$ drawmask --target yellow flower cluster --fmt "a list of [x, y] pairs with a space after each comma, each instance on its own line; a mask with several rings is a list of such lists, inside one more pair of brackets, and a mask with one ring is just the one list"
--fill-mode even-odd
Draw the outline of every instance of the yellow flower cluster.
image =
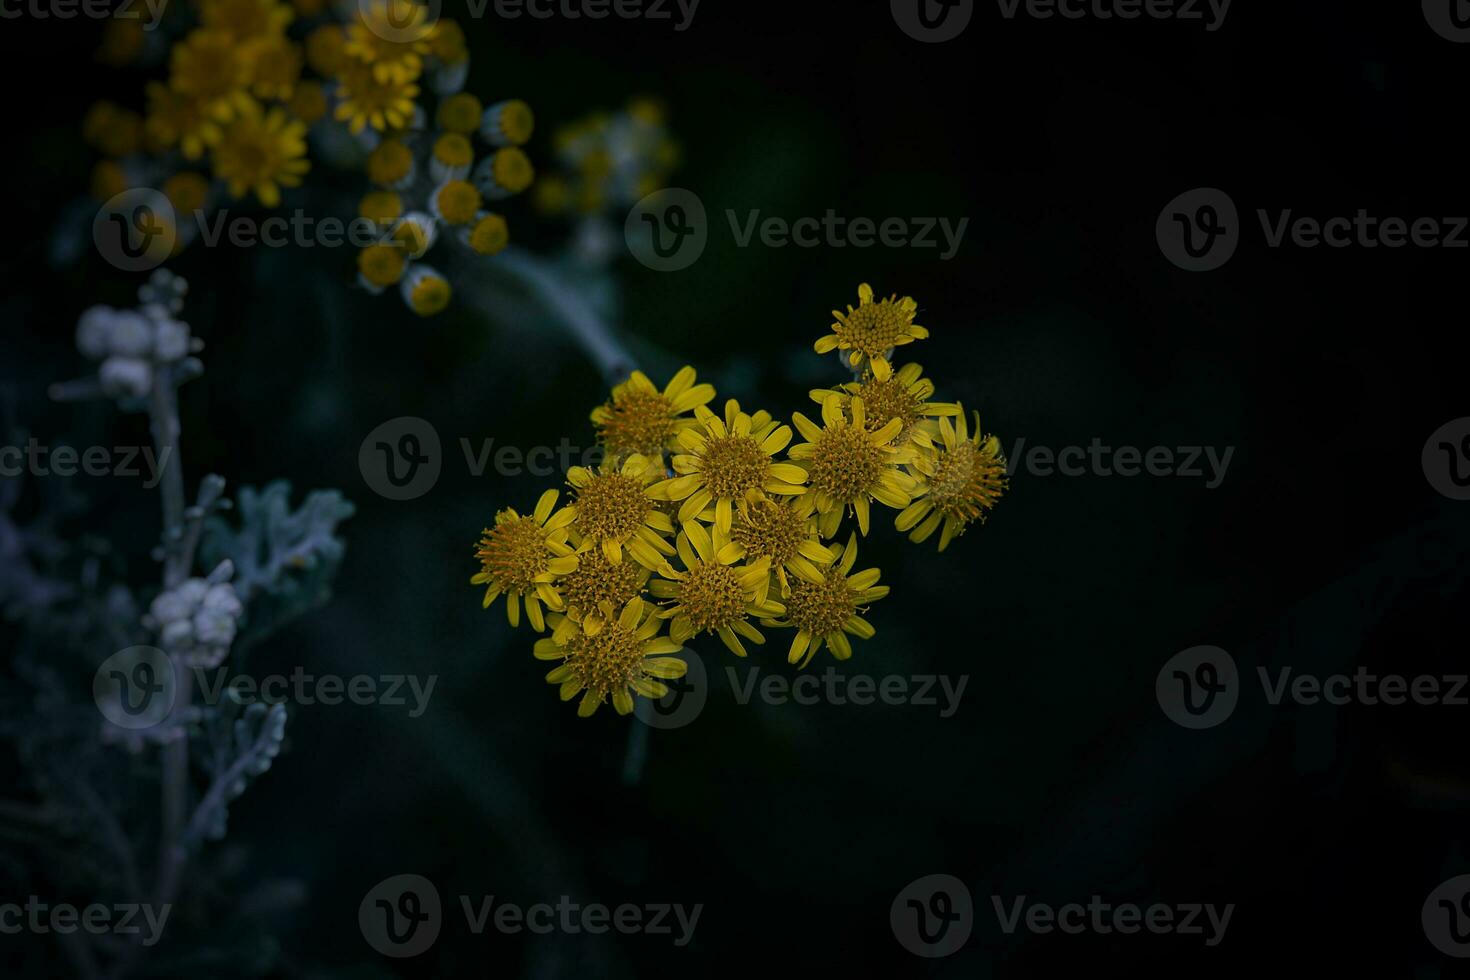
[[[526, 191], [534, 179], [534, 169], [521, 147], [531, 138], [535, 119], [528, 104], [514, 99], [487, 106], [464, 89], [470, 57], [463, 30], [424, 0], [365, 0], [339, 5], [310, 0], [196, 0], [189, 23], [170, 23], [178, 35], [167, 51], [168, 80], [149, 83], [143, 113], [99, 101], [83, 121], [83, 136], [105, 157], [94, 170], [92, 193], [105, 199], [153, 177], [176, 211], [194, 212], [210, 205], [214, 186], [236, 200], [253, 195], [266, 208], [280, 206], [283, 188], [298, 187], [309, 170], [307, 127], [342, 127], [347, 146], [357, 146], [372, 188], [358, 208], [382, 237], [358, 254], [358, 281], [374, 294], [396, 286], [413, 312], [428, 316], [445, 308], [452, 294], [447, 279], [420, 261], [437, 241], [448, 238], [476, 256], [494, 255], [510, 241], [506, 220], [482, 205]], [[99, 56], [108, 64], [125, 65], [142, 58], [147, 46], [127, 28], [109, 29]], [[489, 147], [477, 166], [474, 141]], [[192, 168], [207, 164], [214, 183]], [[193, 223], [182, 222], [180, 246]], [[431, 114], [425, 90], [437, 97]]]
[[[797, 411], [789, 426], [765, 411], [747, 412], [732, 398], [714, 412], [715, 389], [686, 365], [662, 388], [637, 370], [590, 413], [607, 460], [598, 468], [574, 467], [566, 474], [571, 498], [558, 509], [559, 491], [545, 491], [530, 516], [503, 509], [481, 536], [476, 554], [485, 607], [504, 595], [512, 626], [524, 615], [536, 631], [551, 633], [534, 644], [537, 659], [561, 661], [547, 676], [565, 700], [580, 696], [579, 715], [588, 716], [609, 699], [620, 715], [632, 711], [634, 696], [663, 697], [666, 679], [682, 676], [686, 664], [672, 655], [699, 634], [715, 634], [731, 652], [744, 658], [747, 643], [764, 644], [763, 628], [793, 630], [787, 660], [804, 668], [825, 645], [838, 661], [852, 657], [851, 637], [870, 638], [875, 630], [864, 616], [868, 605], [889, 594], [877, 568], [856, 571], [858, 535], [867, 536], [874, 503], [897, 510], [896, 527], [920, 543], [939, 531], [941, 551], [972, 522], [983, 521], [1006, 488], [1006, 465], [995, 437], [970, 432], [961, 405], [932, 401], [936, 389], [918, 364], [890, 365], [893, 349], [928, 334], [912, 322], [917, 307], [911, 298], [878, 300], [864, 283], [857, 308], [835, 314], [834, 333], [816, 341], [817, 352], [839, 351], [854, 380], [809, 393], [820, 408], [820, 424]], [[854, 517], [857, 529], [838, 542], [845, 516]]]
[[557, 168], [537, 183], [534, 198], [538, 210], [552, 214], [594, 215], [609, 210], [625, 209], [644, 197], [664, 187], [679, 158], [679, 149], [667, 130], [664, 108], [656, 101], [644, 98], [631, 101], [624, 110], [614, 113], [597, 113], [557, 129], [553, 139]]

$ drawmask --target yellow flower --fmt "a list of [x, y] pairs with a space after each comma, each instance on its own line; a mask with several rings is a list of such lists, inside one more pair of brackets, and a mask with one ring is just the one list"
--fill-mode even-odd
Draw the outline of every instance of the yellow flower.
[[369, 286], [376, 290], [382, 290], [401, 281], [406, 271], [407, 261], [404, 250], [396, 245], [380, 243], [368, 246], [358, 253], [358, 266], [361, 277]]
[[880, 380], [888, 378], [891, 372], [888, 356], [894, 348], [928, 336], [927, 329], [912, 322], [918, 306], [910, 296], [900, 299], [895, 295], [875, 303], [871, 285], [864, 283], [859, 286], [860, 306], [855, 309], [849, 304], [846, 314], [833, 310], [833, 333], [820, 337], [813, 346], [820, 355], [838, 349], [847, 352], [845, 359], [853, 369], [869, 371]]
[[297, 83], [287, 105], [291, 113], [309, 126], [326, 116], [328, 105], [325, 91], [320, 83], [313, 81], [303, 81]]
[[496, 513], [494, 527], [484, 529], [476, 553], [483, 569], [471, 578], [471, 584], [487, 586], [481, 605], [487, 609], [502, 593], [507, 596], [507, 614], [511, 626], [519, 626], [522, 598], [531, 626], [539, 632], [546, 628], [542, 605], [557, 611], [564, 609], [564, 602], [554, 583], [559, 576], [565, 575], [577, 568], [578, 558], [567, 542], [568, 528], [573, 515], [567, 508], [554, 512], [559, 491], [549, 489], [540, 497], [532, 514], [523, 516], [511, 507]]
[[272, 0], [204, 0], [201, 6], [201, 20], [204, 27], [226, 33], [237, 41], [247, 41], [252, 39], [283, 35], [287, 26], [295, 16], [292, 10]]
[[717, 393], [711, 384], [695, 384], [696, 372], [691, 366], [684, 366], [661, 392], [642, 371], [634, 371], [627, 380], [612, 387], [610, 401], [592, 410], [591, 416], [600, 442], [612, 455], [619, 456], [632, 453], [648, 456], [658, 456], [677, 447], [676, 437], [681, 430], [698, 424], [686, 413], [711, 401]]
[[[566, 617], [589, 633], [596, 633], [614, 610], [621, 609], [627, 601], [644, 593], [651, 574], [649, 570], [637, 562], [610, 562], [600, 548], [579, 551], [577, 568], [557, 581], [557, 587], [566, 604]], [[576, 546], [579, 542], [573, 529], [570, 543]]]
[[521, 99], [511, 99], [493, 105], [485, 112], [483, 132], [488, 141], [497, 146], [522, 145], [529, 141], [534, 130], [535, 117], [532, 108]]
[[856, 535], [852, 535], [845, 547], [837, 547], [837, 561], [826, 570], [818, 582], [798, 581], [793, 584], [783, 619], [762, 619], [764, 625], [781, 628], [795, 628], [797, 632], [788, 651], [788, 661], [804, 669], [825, 641], [836, 659], [844, 661], [851, 657], [852, 650], [848, 635], [869, 639], [876, 631], [860, 614], [867, 604], [887, 596], [889, 587], [876, 585], [881, 575], [879, 569], [871, 568], [854, 575], [850, 574], [857, 555]]
[[468, 51], [464, 31], [457, 22], [444, 17], [435, 24], [432, 34], [428, 39], [430, 46], [430, 52], [441, 64], [451, 66], [460, 64], [468, 58]]
[[337, 24], [324, 24], [314, 29], [306, 36], [305, 45], [307, 63], [315, 71], [324, 77], [333, 78], [337, 76], [345, 61], [345, 31]]
[[445, 183], [435, 191], [432, 200], [432, 210], [436, 217], [452, 226], [466, 225], [475, 219], [482, 203], [481, 195], [470, 182], [459, 180], [452, 180]]
[[587, 718], [609, 699], [617, 713], [624, 716], [633, 710], [633, 694], [656, 699], [669, 693], [661, 680], [683, 677], [687, 665], [677, 658], [660, 655], [676, 653], [682, 646], [667, 637], [659, 636], [662, 624], [648, 605], [635, 596], [622, 607], [618, 615], [595, 633], [567, 627], [571, 621], [561, 616], [553, 616], [554, 636], [536, 641], [533, 655], [540, 660], [559, 660], [563, 662], [546, 675], [547, 682], [558, 685], [561, 699], [565, 702], [582, 693], [577, 715]]
[[251, 192], [268, 208], [280, 204], [280, 187], [297, 187], [310, 166], [306, 159], [305, 124], [290, 118], [280, 107], [264, 112], [258, 103], [248, 99], [235, 119], [226, 126], [219, 142], [213, 149], [212, 158], [215, 176], [226, 183], [232, 196], [240, 198]]
[[737, 400], [727, 401], [723, 420], [701, 405], [696, 411], [697, 427], [684, 428], [676, 438], [686, 452], [673, 457], [672, 463], [676, 476], [650, 487], [650, 493], [661, 499], [683, 502], [678, 513], [681, 522], [697, 518], [713, 522], [722, 533], [729, 534], [735, 502], [753, 491], [792, 496], [805, 493], [806, 470], [790, 463], [778, 463], [772, 458], [789, 444], [793, 434], [790, 427], [776, 423], [764, 410], [752, 416], [740, 410]]
[[200, 101], [204, 114], [226, 123], [251, 102], [247, 90], [250, 78], [250, 68], [235, 37], [224, 31], [201, 29], [192, 32], [172, 47], [170, 85], [177, 92]]
[[580, 539], [579, 553], [598, 548], [610, 563], [621, 564], [625, 548], [637, 563], [651, 570], [668, 569], [664, 555], [672, 555], [676, 550], [662, 536], [675, 533], [672, 522], [645, 492], [651, 477], [662, 474], [656, 462], [635, 454], [619, 466], [605, 464], [596, 471], [579, 466], [568, 469], [568, 482], [576, 491], [570, 508], [576, 514], [571, 530]]
[[820, 428], [799, 412], [792, 417], [805, 442], [792, 447], [789, 455], [806, 469], [809, 490], [815, 495], [822, 537], [834, 537], [846, 508], [854, 510], [861, 533], [866, 536], [869, 528], [871, 500], [901, 509], [910, 504], [916, 481], [898, 467], [916, 457], [913, 446], [894, 447], [893, 442], [902, 428], [902, 421], [895, 417], [876, 430], [868, 427], [865, 404], [860, 397], [853, 397], [849, 405], [851, 421], [844, 415], [839, 395], [831, 394], [821, 408], [824, 427]]
[[935, 391], [934, 382], [922, 377], [922, 366], [911, 363], [903, 366], [883, 381], [869, 374], [861, 380], [840, 385], [833, 389], [814, 389], [808, 394], [816, 404], [823, 405], [829, 397], [836, 395], [845, 414], [849, 419], [852, 397], [862, 398], [865, 406], [868, 431], [876, 431], [893, 418], [901, 419], [902, 427], [892, 444], [898, 447], [910, 442], [931, 449], [939, 433], [935, 418], [960, 414], [957, 403], [929, 402]]
[[675, 543], [684, 570], [668, 568], [650, 582], [649, 589], [655, 597], [670, 601], [658, 616], [671, 620], [670, 637], [681, 645], [698, 633], [715, 633], [734, 654], [743, 657], [747, 655], [741, 636], [761, 645], [765, 638], [749, 621], [749, 617], [773, 618], [785, 614], [785, 606], [767, 599], [770, 580], [770, 563], [766, 558], [741, 566], [725, 534], [717, 526], [708, 530], [696, 521], [685, 521]]
[[145, 132], [151, 144], [160, 152], [178, 145], [187, 160], [197, 160], [203, 155], [207, 147], [217, 142], [222, 132], [220, 125], [209, 113], [207, 104], [199, 98], [179, 92], [161, 83], [154, 82], [147, 84], [148, 113], [145, 123]]
[[390, 138], [382, 141], [370, 154], [367, 160], [366, 168], [370, 181], [380, 185], [394, 187], [406, 182], [414, 172], [414, 158], [412, 150], [400, 139]]
[[535, 178], [535, 169], [526, 154], [519, 147], [509, 146], [498, 150], [483, 161], [477, 173], [485, 193], [489, 196], [500, 198], [519, 194], [532, 184]]
[[814, 516], [816, 497], [810, 493], [780, 501], [773, 500], [753, 491], [740, 500], [730, 534], [729, 554], [747, 561], [767, 559], [777, 577], [783, 596], [788, 595], [790, 586], [787, 573], [807, 582], [820, 582], [823, 574], [819, 566], [830, 564], [835, 559], [831, 551], [820, 543], [817, 522]]
[[436, 112], [436, 119], [441, 129], [466, 135], [473, 134], [479, 128], [483, 114], [482, 102], [475, 95], [465, 92], [459, 92], [445, 98], [440, 102]]
[[375, 130], [400, 129], [405, 127], [414, 114], [414, 99], [419, 93], [418, 86], [408, 81], [381, 80], [375, 76], [371, 67], [349, 61], [342, 66], [339, 104], [335, 114], [337, 119], [348, 123], [353, 134], [360, 133], [369, 123]]
[[481, 211], [465, 240], [478, 255], [493, 255], [502, 251], [509, 244], [509, 235], [507, 223], [501, 215]]
[[452, 289], [447, 279], [435, 270], [425, 265], [413, 265], [407, 270], [400, 285], [400, 292], [409, 308], [418, 315], [425, 317], [436, 315], [446, 308], [452, 296]]
[[974, 521], [982, 522], [1007, 488], [1006, 463], [995, 435], [983, 436], [977, 412], [973, 437], [969, 433], [962, 411], [952, 426], [948, 418], [940, 418], [939, 425], [942, 445], [933, 453], [922, 453], [913, 461], [922, 478], [915, 501], [898, 515], [894, 526], [900, 531], [911, 531], [910, 540], [923, 543], [943, 523], [938, 550], [944, 551], [952, 539]]
[[287, 100], [291, 98], [302, 72], [302, 55], [300, 49], [284, 36], [270, 35], [251, 39], [241, 46], [241, 53], [249, 67], [252, 92], [262, 99]]
[[344, 52], [351, 58], [370, 67], [373, 75], [379, 82], [402, 84], [414, 81], [422, 72], [423, 56], [429, 52], [431, 37], [435, 30], [429, 9], [414, 0], [371, 0], [356, 4], [357, 20], [348, 25]]

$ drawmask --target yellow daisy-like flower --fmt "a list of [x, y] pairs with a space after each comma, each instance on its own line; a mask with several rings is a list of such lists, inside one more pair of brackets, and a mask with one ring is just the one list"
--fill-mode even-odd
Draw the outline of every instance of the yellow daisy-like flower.
[[923, 447], [932, 448], [939, 433], [935, 418], [960, 414], [958, 403], [929, 402], [935, 391], [933, 382], [923, 377], [921, 365], [911, 363], [903, 366], [884, 380], [869, 375], [861, 380], [840, 385], [833, 389], [812, 389], [809, 394], [815, 404], [824, 405], [828, 398], [836, 395], [845, 415], [850, 418], [851, 401], [855, 396], [862, 399], [866, 409], [868, 431], [876, 431], [893, 418], [901, 419], [902, 428], [894, 440], [895, 447], [911, 442]]
[[300, 77], [303, 65], [302, 53], [296, 45], [284, 36], [270, 35], [249, 40], [241, 46], [241, 53], [248, 66], [252, 92], [261, 99], [290, 100]]
[[226, 33], [237, 41], [247, 41], [252, 39], [283, 35], [287, 26], [294, 17], [294, 10], [272, 0], [205, 0], [201, 5], [201, 21], [205, 27]]
[[280, 204], [280, 187], [297, 187], [311, 166], [306, 157], [305, 124], [288, 116], [280, 107], [265, 111], [253, 100], [248, 99], [235, 119], [226, 126], [222, 136], [211, 154], [215, 176], [226, 183], [232, 197], [241, 198], [252, 191], [267, 208]]
[[627, 380], [612, 387], [610, 401], [592, 410], [591, 419], [597, 430], [598, 441], [612, 454], [618, 456], [634, 453], [652, 457], [677, 449], [676, 437], [680, 431], [699, 424], [686, 413], [711, 402], [717, 393], [711, 384], [696, 384], [695, 368], [684, 366], [661, 392], [642, 371], [634, 371]]
[[870, 520], [870, 502], [876, 501], [901, 510], [910, 504], [917, 482], [899, 466], [916, 458], [913, 446], [894, 447], [894, 441], [904, 425], [898, 417], [875, 429], [868, 427], [866, 407], [862, 397], [852, 397], [849, 404], [851, 419], [845, 416], [839, 395], [829, 395], [821, 410], [824, 427], [820, 428], [802, 414], [795, 413], [792, 420], [807, 442], [792, 446], [789, 455], [806, 469], [809, 490], [815, 495], [822, 537], [834, 537], [844, 512], [849, 508], [855, 513], [861, 533], [867, 536]]
[[325, 116], [328, 108], [327, 96], [322, 85], [314, 81], [302, 81], [296, 85], [287, 105], [290, 112], [309, 126]]
[[983, 436], [977, 412], [973, 437], [969, 434], [965, 418], [962, 412], [951, 425], [949, 418], [940, 418], [939, 426], [942, 445], [934, 453], [922, 453], [913, 461], [922, 478], [915, 501], [898, 515], [894, 526], [900, 531], [910, 531], [910, 541], [922, 542], [943, 524], [938, 547], [941, 551], [972, 522], [983, 521], [1007, 488], [1006, 463], [995, 435]]
[[651, 478], [661, 474], [656, 462], [634, 454], [619, 466], [605, 464], [597, 470], [579, 466], [568, 469], [568, 483], [576, 490], [570, 507], [574, 512], [573, 532], [580, 538], [579, 551], [584, 552], [597, 547], [611, 564], [621, 563], [625, 549], [639, 565], [652, 570], [668, 569], [664, 555], [672, 555], [676, 550], [663, 537], [674, 533], [674, 525], [645, 492]]
[[487, 609], [502, 593], [506, 596], [508, 620], [512, 626], [519, 626], [522, 598], [532, 627], [539, 632], [545, 629], [543, 605], [558, 612], [564, 608], [564, 601], [555, 584], [557, 578], [576, 570], [578, 557], [567, 542], [569, 524], [574, 515], [566, 508], [554, 511], [559, 492], [549, 489], [540, 497], [532, 514], [523, 516], [511, 507], [496, 513], [494, 528], [485, 528], [475, 554], [483, 569], [471, 578], [471, 584], [487, 586], [481, 605]]
[[635, 561], [610, 562], [600, 548], [582, 549], [574, 528], [570, 540], [574, 547], [578, 547], [578, 567], [557, 582], [557, 587], [566, 604], [565, 616], [588, 633], [596, 633], [614, 610], [620, 609], [631, 599], [642, 595], [646, 590], [651, 573], [647, 568]]
[[309, 66], [320, 75], [329, 78], [335, 78], [339, 73], [346, 60], [345, 47], [345, 30], [338, 24], [324, 24], [312, 30], [305, 38], [306, 59]]
[[348, 25], [344, 52], [351, 58], [369, 67], [378, 82], [402, 84], [416, 80], [422, 72], [424, 56], [429, 53], [431, 38], [436, 28], [427, 7], [413, 0], [372, 0], [368, 4], [357, 3], [357, 21]]
[[250, 67], [236, 38], [224, 31], [201, 29], [192, 32], [171, 48], [170, 85], [175, 91], [198, 101], [204, 113], [221, 122], [228, 122], [238, 111], [244, 111], [251, 100], [247, 90], [250, 79]]
[[658, 615], [670, 621], [670, 637], [681, 645], [699, 633], [715, 633], [732, 652], [744, 658], [747, 654], [740, 637], [762, 645], [765, 637], [749, 621], [749, 617], [774, 618], [785, 614], [785, 606], [769, 600], [770, 566], [768, 558], [740, 565], [726, 535], [717, 526], [708, 530], [696, 521], [685, 521], [675, 544], [684, 569], [665, 569], [662, 578], [654, 578], [648, 586], [652, 595], [669, 602]]
[[419, 87], [410, 81], [383, 80], [374, 75], [372, 67], [349, 61], [342, 66], [339, 95], [340, 101], [335, 112], [336, 119], [347, 123], [354, 134], [359, 133], [371, 123], [372, 128], [379, 131], [404, 128], [414, 115], [414, 100], [419, 93]]
[[788, 661], [805, 669], [825, 641], [836, 659], [844, 661], [851, 657], [852, 649], [848, 634], [868, 640], [876, 631], [861, 615], [866, 605], [887, 596], [888, 586], [879, 586], [880, 570], [874, 567], [851, 575], [857, 555], [856, 535], [850, 537], [846, 546], [837, 548], [837, 559], [817, 582], [796, 581], [787, 600], [784, 618], [763, 620], [764, 625], [781, 628], [795, 628], [797, 632], [788, 651]]
[[912, 322], [918, 306], [911, 297], [899, 298], [895, 295], [876, 303], [871, 285], [864, 283], [859, 286], [860, 305], [855, 309], [849, 304], [846, 314], [833, 310], [833, 333], [820, 337], [813, 346], [817, 353], [824, 354], [836, 350], [844, 350], [847, 363], [855, 370], [869, 371], [880, 380], [886, 379], [892, 374], [888, 356], [895, 347], [928, 337], [928, 330]]
[[563, 702], [582, 694], [577, 714], [588, 718], [605, 702], [610, 700], [618, 714], [625, 715], [633, 711], [633, 694], [656, 699], [669, 693], [661, 680], [683, 677], [687, 666], [682, 660], [664, 655], [678, 652], [682, 645], [659, 634], [663, 624], [648, 604], [635, 597], [622, 606], [618, 615], [593, 634], [568, 626], [572, 621], [561, 616], [553, 616], [554, 636], [536, 641], [533, 654], [539, 660], [559, 660], [563, 662], [546, 675], [547, 682], [558, 685]]
[[207, 103], [200, 99], [175, 90], [162, 83], [152, 82], [146, 86], [148, 112], [145, 122], [145, 133], [149, 142], [160, 152], [178, 146], [188, 160], [198, 160], [208, 147], [218, 141], [222, 133], [219, 123], [209, 112]]
[[833, 553], [820, 542], [815, 510], [816, 498], [810, 493], [778, 501], [753, 492], [740, 500], [731, 530], [727, 555], [748, 561], [763, 559], [768, 561], [778, 580], [782, 596], [788, 595], [790, 588], [788, 573], [800, 580], [816, 583], [822, 581], [822, 567], [835, 561]]
[[696, 518], [712, 521], [724, 535], [730, 532], [735, 502], [744, 499], [752, 491], [788, 496], [804, 494], [807, 472], [798, 465], [777, 462], [772, 458], [788, 446], [794, 434], [789, 426], [778, 424], [764, 410], [751, 415], [741, 411], [737, 400], [727, 401], [723, 420], [704, 407], [696, 409], [697, 427], [684, 428], [676, 438], [684, 453], [673, 456], [672, 464], [676, 476], [650, 487], [650, 494], [665, 500], [682, 501], [678, 514], [681, 523]]

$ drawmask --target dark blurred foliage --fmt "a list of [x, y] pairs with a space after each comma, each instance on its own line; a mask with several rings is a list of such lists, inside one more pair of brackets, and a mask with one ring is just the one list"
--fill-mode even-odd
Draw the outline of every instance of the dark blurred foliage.
[[[992, 520], [939, 556], [878, 525], [861, 552], [894, 588], [870, 615], [879, 632], [845, 669], [970, 675], [961, 710], [945, 720], [929, 707], [736, 706], [718, 644], [703, 644], [717, 690], [698, 724], [653, 735], [641, 783], [621, 782], [628, 722], [606, 711], [580, 722], [543, 681], [544, 665], [469, 584], [474, 536], [500, 506], [529, 506], [554, 480], [470, 475], [458, 441], [586, 446], [603, 383], [548, 319], [491, 325], [462, 304], [429, 322], [352, 287], [348, 252], [193, 250], [172, 266], [194, 284], [186, 316], [207, 343], [208, 374], [182, 393], [189, 479], [217, 470], [237, 486], [287, 474], [298, 487], [341, 487], [358, 506], [333, 603], [253, 655], [252, 670], [439, 674], [432, 709], [321, 707], [294, 711], [285, 754], [232, 812], [232, 838], [261, 876], [300, 878], [309, 897], [277, 930], [292, 976], [375, 963], [355, 924], [360, 897], [388, 874], [423, 873], [447, 896], [704, 903], [694, 943], [680, 950], [661, 937], [472, 936], [458, 920], [426, 957], [374, 967], [401, 976], [662, 976], [788, 969], [871, 976], [1231, 976], [1268, 961], [1386, 976], [1439, 976], [1440, 960], [1419, 929], [1419, 906], [1436, 883], [1466, 868], [1463, 822], [1470, 796], [1459, 708], [1266, 708], [1257, 688], [1230, 723], [1205, 733], [1174, 728], [1154, 703], [1154, 673], [1176, 650], [1206, 642], [1229, 649], [1248, 676], [1260, 665], [1462, 673], [1467, 511], [1430, 490], [1418, 459], [1429, 432], [1465, 412], [1461, 252], [1267, 249], [1253, 211], [1442, 217], [1466, 211], [1459, 93], [1468, 54], [1429, 32], [1415, 3], [1236, 4], [1221, 32], [1174, 22], [1005, 21], [986, 3], [962, 40], [918, 46], [896, 30], [885, 3], [704, 3], [689, 31], [638, 21], [468, 22], [475, 91], [528, 98], [541, 123], [532, 158], [545, 162], [554, 125], [644, 92], [664, 99], [686, 159], [674, 182], [699, 193], [714, 220], [710, 250], [691, 270], [660, 275], [624, 259], [625, 331], [660, 381], [686, 360], [745, 406], [811, 412], [805, 389], [831, 378], [809, 345], [862, 282], [917, 297], [933, 339], [910, 349], [947, 396], [977, 408], [1004, 445], [1235, 446], [1226, 481], [1018, 475]], [[6, 22], [8, 244], [0, 275], [5, 341], [1, 371], [26, 426], [49, 437], [142, 438], [138, 419], [98, 435], [88, 410], [44, 404], [43, 385], [78, 372], [71, 324], [88, 303], [123, 300], [137, 285], [91, 256], [75, 270], [48, 267], [45, 236], [90, 169], [75, 126], [91, 99], [141, 91], [141, 79], [90, 64], [88, 25]], [[1003, 935], [989, 896], [1238, 904], [1226, 943], [1207, 949], [1198, 937]], [[818, 218], [829, 208], [846, 217], [969, 217], [963, 249], [947, 263], [933, 250], [735, 248], [723, 212]], [[1161, 258], [1152, 232], [1160, 207], [1185, 188], [1226, 188], [1252, 227], [1225, 270], [1190, 276]], [[931, 964], [901, 949], [888, 927], [889, 902], [912, 879], [939, 871], [963, 878], [976, 898], [977, 932], [965, 952]], [[445, 440], [445, 473], [430, 496], [402, 505], [373, 496], [356, 469], [360, 440], [384, 419], [422, 415]], [[95, 481], [92, 533], [145, 544], [155, 501], [125, 481]], [[512, 236], [537, 249], [554, 246], [560, 230], [514, 205]], [[779, 638], [751, 662], [784, 675]]]

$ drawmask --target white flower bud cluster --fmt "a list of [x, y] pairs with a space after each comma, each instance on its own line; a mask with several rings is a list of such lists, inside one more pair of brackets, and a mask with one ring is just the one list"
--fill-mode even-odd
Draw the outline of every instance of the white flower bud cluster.
[[222, 662], [235, 637], [243, 606], [230, 583], [212, 583], [208, 579], [192, 578], [156, 597], [150, 607], [148, 624], [158, 630], [162, 648], [170, 654], [180, 656], [188, 666], [212, 668]]
[[88, 308], [77, 323], [76, 342], [81, 354], [100, 363], [98, 375], [103, 392], [112, 397], [143, 397], [151, 390], [156, 372], [160, 367], [179, 363], [202, 348], [201, 342], [192, 337], [189, 325], [173, 317], [181, 308], [188, 284], [182, 279], [160, 270], [139, 292], [143, 304], [138, 310], [121, 310], [101, 305]]

